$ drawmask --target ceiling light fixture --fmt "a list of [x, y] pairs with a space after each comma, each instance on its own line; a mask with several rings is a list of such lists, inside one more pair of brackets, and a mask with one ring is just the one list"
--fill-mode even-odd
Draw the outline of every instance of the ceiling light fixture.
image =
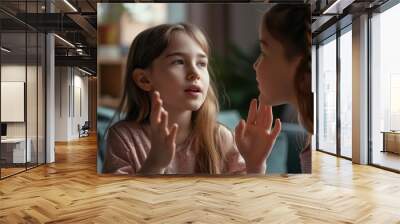
[[74, 45], [65, 39], [60, 36], [56, 34], [53, 35], [65, 43], [73, 48], [75, 48], [75, 45]]
[[10, 53], [12, 51], [4, 47], [1, 47], [1, 51], [3, 51], [7, 53]]
[[64, 1], [74, 12], [78, 12], [78, 11], [68, 0], [64, 0]]
[[78, 67], [78, 71], [79, 70], [84, 73], [90, 76], [94, 75], [93, 74], [89, 72]]
[[344, 9], [350, 5], [355, 1], [353, 0], [337, 0], [327, 8], [322, 14], [342, 14]]

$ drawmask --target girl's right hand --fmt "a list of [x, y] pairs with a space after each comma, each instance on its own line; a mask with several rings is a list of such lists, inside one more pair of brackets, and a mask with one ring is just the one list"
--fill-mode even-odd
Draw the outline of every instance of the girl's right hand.
[[178, 126], [175, 122], [170, 128], [168, 125], [168, 113], [162, 106], [162, 100], [160, 99], [160, 95], [156, 90], [152, 96], [152, 103], [150, 117], [150, 121], [151, 135], [150, 133], [151, 148], [150, 152], [146, 161], [142, 168], [142, 173], [163, 173], [165, 169], [170, 163], [173, 157], [174, 157], [176, 145], [175, 142]]
[[272, 127], [273, 115], [271, 106], [260, 104], [257, 110], [257, 100], [253, 99], [250, 105], [247, 121], [241, 120], [235, 130], [235, 139], [238, 149], [246, 163], [247, 173], [258, 173], [265, 174], [265, 167], [266, 161], [272, 150], [274, 144], [281, 130], [281, 123], [279, 119], [277, 119], [273, 129]]

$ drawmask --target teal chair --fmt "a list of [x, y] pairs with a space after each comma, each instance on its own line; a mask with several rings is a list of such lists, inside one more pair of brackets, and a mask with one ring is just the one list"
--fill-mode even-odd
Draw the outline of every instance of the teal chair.
[[102, 171], [104, 159], [106, 147], [106, 143], [104, 138], [105, 136], [106, 130], [116, 110], [104, 107], [98, 107], [97, 112], [97, 133], [98, 145], [97, 166], [97, 171], [98, 173], [102, 173]]
[[270, 174], [295, 173], [301, 173], [300, 159], [299, 155], [305, 144], [306, 131], [300, 125], [292, 123], [282, 123], [282, 128], [281, 132], [276, 141], [272, 152], [270, 156], [267, 161], [267, 173]]

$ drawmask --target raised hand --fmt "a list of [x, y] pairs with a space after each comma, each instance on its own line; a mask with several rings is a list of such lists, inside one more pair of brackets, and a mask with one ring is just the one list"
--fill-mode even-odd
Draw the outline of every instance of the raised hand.
[[257, 99], [252, 99], [250, 106], [247, 121], [241, 120], [235, 129], [235, 140], [239, 150], [246, 163], [247, 173], [265, 173], [265, 168], [266, 160], [269, 156], [276, 139], [281, 130], [281, 122], [277, 118], [274, 127], [271, 131], [273, 117], [272, 112], [272, 107], [262, 104], [259, 105], [257, 110]]
[[151, 148], [148, 157], [141, 170], [141, 173], [163, 173], [164, 169], [169, 165], [175, 154], [176, 143], [175, 143], [178, 126], [175, 122], [170, 128], [168, 125], [168, 113], [162, 106], [162, 101], [158, 92], [157, 91], [152, 94], [152, 103], [150, 117], [150, 123], [151, 135], [150, 133]]

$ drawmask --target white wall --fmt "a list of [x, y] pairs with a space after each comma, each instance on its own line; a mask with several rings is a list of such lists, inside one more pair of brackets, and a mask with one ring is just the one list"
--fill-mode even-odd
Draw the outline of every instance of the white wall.
[[[36, 81], [32, 81], [31, 75], [36, 76], [36, 67], [32, 66], [18, 65], [8, 65], [1, 65], [1, 81], [12, 81], [25, 82], [26, 74], [28, 77], [30, 85], [36, 85]], [[7, 122], [7, 137], [25, 137], [25, 130], [26, 122]], [[36, 88], [27, 88], [27, 100], [26, 98], [28, 104], [35, 101], [35, 103], [29, 106], [36, 108]], [[27, 112], [27, 119], [29, 123], [28, 128], [28, 138], [31, 132], [29, 131], [31, 127], [33, 127], [32, 121], [36, 121], [36, 114], [31, 113], [32, 107]], [[7, 108], [1, 108], [1, 110], [7, 110]], [[34, 128], [36, 131], [36, 126]], [[36, 111], [36, 109], [33, 110]]]
[[[88, 119], [88, 78], [81, 76], [84, 74], [75, 68], [69, 67], [56, 67], [56, 71], [55, 116], [56, 131], [55, 134], [55, 141], [67, 141], [79, 138], [78, 128], [78, 124], [83, 125]], [[82, 112], [80, 114], [79, 105], [81, 105]]]
[[[74, 107], [72, 111], [72, 116], [71, 125], [72, 129], [70, 135], [71, 133], [72, 138], [77, 138], [79, 134], [78, 131], [78, 124], [83, 125], [85, 121], [88, 121], [88, 104], [89, 106], [88, 99], [88, 79], [85, 75], [85, 77], [80, 76], [84, 73], [82, 73], [78, 70], [74, 69], [74, 80], [73, 84], [74, 88], [74, 93], [73, 91], [74, 96], [70, 96], [74, 99]], [[80, 111], [79, 109], [81, 109], [81, 113]], [[78, 76], [77, 74], [78, 71]]]
[[70, 81], [68, 74], [68, 67], [56, 67], [55, 70], [55, 141], [68, 141], [68, 120], [69, 114], [68, 110], [69, 106], [68, 100], [69, 100], [68, 92], [69, 92], [68, 88]]
[[[25, 134], [29, 140], [30, 138], [32, 161], [35, 162], [37, 158], [39, 163], [44, 163], [44, 153], [45, 147], [44, 136], [45, 132], [44, 127], [45, 123], [44, 116], [44, 93], [45, 93], [43, 80], [44, 76], [41, 66], [36, 67], [31, 65], [25, 66], [25, 64], [3, 64], [1, 67], [1, 81], [24, 82], [26, 87], [26, 102], [24, 99], [23, 105], [20, 112], [21, 112], [27, 116], [25, 121], [21, 122], [7, 122], [7, 138], [25, 138]], [[1, 108], [1, 110], [13, 113], [12, 111], [8, 111], [13, 109], [9, 107], [7, 108]], [[2, 98], [7, 96], [2, 95]]]

